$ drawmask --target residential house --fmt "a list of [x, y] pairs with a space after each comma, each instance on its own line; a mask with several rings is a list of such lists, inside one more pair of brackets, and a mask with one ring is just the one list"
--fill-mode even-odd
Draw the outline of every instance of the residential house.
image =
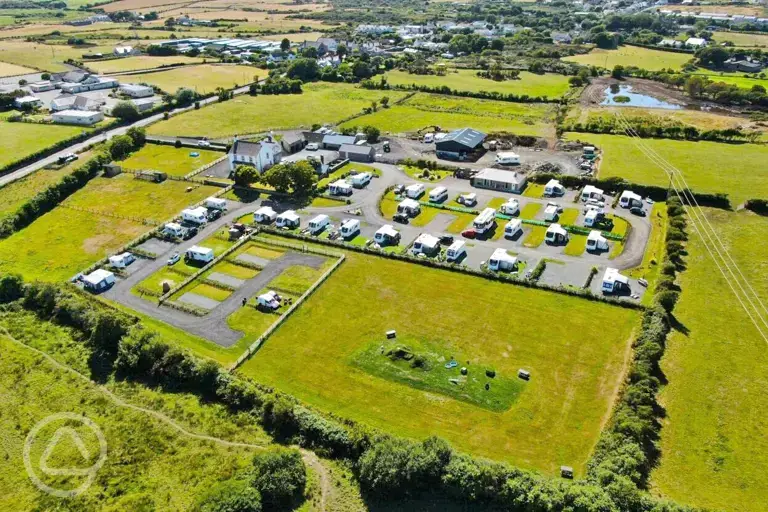
[[56, 89], [55, 88], [55, 85], [49, 80], [45, 81], [41, 81], [30, 84], [30, 88], [32, 92], [44, 92]]
[[93, 111], [98, 111], [105, 103], [104, 99], [90, 98], [80, 95], [62, 95], [53, 99], [50, 104], [50, 110], [53, 112], [58, 112], [66, 110]]
[[526, 176], [519, 172], [500, 169], [489, 168], [485, 168], [476, 173], [471, 179], [471, 183], [473, 187], [490, 189], [516, 193], [521, 193], [525, 187], [527, 180]]
[[119, 91], [124, 94], [133, 98], [144, 98], [153, 96], [155, 94], [153, 88], [148, 86], [135, 84], [121, 84], [119, 87]]
[[91, 126], [103, 120], [105, 115], [102, 112], [98, 111], [63, 110], [52, 114], [52, 119], [54, 123], [87, 126]]
[[701, 38], [690, 37], [685, 42], [685, 46], [691, 48], [695, 48], [695, 49], [704, 47], [708, 44], [706, 40]]
[[113, 50], [113, 55], [119, 57], [126, 57], [138, 54], [138, 50], [131, 46], [116, 46]]
[[236, 140], [231, 148], [228, 156], [230, 171], [234, 172], [235, 168], [239, 165], [250, 165], [255, 167], [259, 172], [263, 172], [281, 161], [282, 155], [281, 145], [267, 138], [259, 142], [255, 142]]

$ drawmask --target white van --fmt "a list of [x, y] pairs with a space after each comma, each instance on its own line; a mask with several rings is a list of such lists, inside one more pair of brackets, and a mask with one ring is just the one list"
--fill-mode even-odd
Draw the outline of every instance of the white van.
[[518, 154], [513, 152], [499, 152], [496, 156], [495, 162], [499, 165], [520, 165], [520, 158]]
[[545, 209], [544, 213], [545, 221], [555, 222], [558, 218], [558, 210], [557, 206], [553, 205], [548, 205]]
[[330, 219], [327, 215], [321, 214], [315, 217], [309, 222], [308, 227], [309, 232], [313, 235], [317, 234], [321, 232], [330, 224]]
[[448, 199], [448, 190], [444, 186], [439, 186], [429, 192], [429, 202], [442, 202]]
[[507, 202], [500, 207], [500, 213], [511, 216], [515, 215], [519, 213], [519, 201], [511, 197]]
[[348, 219], [341, 224], [340, 231], [342, 238], [350, 238], [354, 236], [360, 232], [360, 221], [356, 219]]
[[430, 143], [434, 142], [434, 134], [430, 132], [424, 135], [423, 140], [424, 143]]
[[466, 255], [466, 243], [461, 240], [457, 240], [452, 243], [448, 248], [446, 252], [446, 257], [447, 261], [453, 262], [458, 261]]
[[486, 208], [474, 219], [473, 226], [474, 229], [477, 234], [482, 234], [492, 229], [496, 225], [495, 219], [496, 211], [492, 208]]
[[425, 190], [425, 185], [420, 183], [410, 185], [405, 189], [407, 197], [413, 199], [417, 199], [424, 194]]
[[362, 188], [366, 186], [370, 182], [372, 177], [371, 173], [367, 172], [362, 172], [351, 176], [350, 180], [352, 184], [355, 188]]
[[511, 219], [505, 226], [504, 230], [504, 234], [505, 238], [513, 238], [523, 231], [522, 226], [522, 221], [519, 219]]

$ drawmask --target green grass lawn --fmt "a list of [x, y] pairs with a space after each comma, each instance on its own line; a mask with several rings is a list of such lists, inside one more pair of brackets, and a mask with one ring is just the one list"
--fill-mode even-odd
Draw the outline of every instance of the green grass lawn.
[[4, 62], [0, 62], [0, 77], [8, 77], [12, 76], [29, 74], [34, 72], [36, 70], [25, 67], [10, 63]]
[[[0, 41], [0, 61], [13, 64], [27, 68], [33, 68], [50, 72], [63, 72], [71, 70], [63, 63], [69, 59], [81, 60], [84, 53], [109, 53], [113, 51], [114, 45], [77, 48], [65, 45], [51, 45], [19, 40], [4, 40]], [[30, 73], [29, 70], [23, 73]]]
[[[649, 214], [651, 225], [651, 233], [649, 238], [641, 265], [626, 272], [628, 276], [636, 279], [643, 278], [649, 282], [649, 290], [652, 292], [659, 272], [659, 267], [664, 258], [667, 217], [666, 203], [656, 202], [653, 206]], [[643, 297], [644, 301], [650, 300], [652, 293], [647, 293]]]
[[[732, 205], [736, 206], [746, 199], [768, 197], [768, 168], [765, 164], [768, 159], [768, 146], [754, 144], [728, 144], [709, 142], [692, 142], [655, 139], [642, 139], [643, 143], [679, 169], [692, 189], [696, 191], [712, 193], [722, 192], [729, 195]], [[666, 173], [650, 161], [629, 137], [589, 134], [587, 140], [603, 149], [603, 160], [600, 166], [599, 177], [604, 178], [620, 176], [630, 181], [666, 187], [669, 181]], [[578, 138], [584, 134], [568, 134], [569, 138]]]
[[546, 104], [527, 104], [417, 93], [406, 101], [387, 109], [380, 109], [375, 113], [356, 118], [341, 125], [343, 127], [374, 125], [382, 131], [392, 133], [403, 133], [417, 131], [431, 125], [439, 125], [443, 131], [470, 126], [476, 129], [488, 132], [508, 131], [520, 134], [540, 136], [547, 136], [554, 133], [551, 123], [552, 107]]
[[76, 136], [89, 129], [80, 127], [19, 122], [11, 122], [0, 120], [0, 167], [19, 160], [59, 142]]
[[455, 219], [447, 228], [447, 232], [454, 234], [459, 234], [470, 226], [476, 216], [477, 215], [465, 213], [455, 213]]
[[534, 202], [529, 202], [522, 207], [520, 211], [519, 218], [531, 220], [535, 218], [538, 213], [542, 208], [542, 204]]
[[174, 117], [167, 121], [157, 123], [148, 128], [149, 134], [166, 135], [204, 135], [210, 137], [224, 137], [238, 134], [259, 133], [272, 129], [310, 127], [315, 123], [334, 123], [360, 112], [366, 107], [370, 107], [372, 101], [377, 101], [387, 95], [393, 103], [405, 94], [394, 91], [376, 91], [360, 89], [348, 84], [313, 83], [303, 85], [304, 92], [299, 95], [276, 95], [240, 96], [223, 103], [219, 103]]
[[412, 166], [400, 166], [401, 169], [409, 176], [415, 179], [425, 182], [436, 182], [453, 175], [453, 171], [439, 170], [427, 170]]
[[768, 85], [768, 79], [757, 77], [753, 74], [735, 71], [718, 71], [702, 68], [698, 68], [695, 72], [695, 74], [704, 75], [710, 80], [716, 82], [723, 82], [727, 84], [735, 85], [742, 88], [750, 89], [755, 85], [759, 85], [765, 87]]
[[220, 65], [203, 64], [192, 66], [185, 66], [164, 71], [146, 73], [130, 75], [131, 83], [144, 83], [155, 86], [168, 93], [174, 93], [180, 88], [190, 88], [201, 94], [214, 92], [219, 87], [227, 89], [248, 84], [254, 81], [256, 77], [262, 78], [266, 76], [266, 71], [250, 66]]
[[[270, 338], [240, 372], [298, 397], [318, 407], [405, 436], [423, 438], [434, 434], [445, 438], [462, 450], [555, 474], [561, 464], [572, 464], [581, 475], [623, 375], [622, 369], [631, 333], [639, 317], [634, 311], [547, 292], [533, 290], [351, 252], [333, 276]], [[462, 357], [462, 364], [470, 369], [491, 364], [500, 376], [513, 378], [520, 367], [530, 368], [533, 376], [509, 410], [500, 414], [438, 393], [429, 393], [358, 369], [353, 362], [357, 354], [373, 343], [385, 343], [385, 330], [397, 329], [398, 338], [440, 340], [441, 351]], [[568, 322], [551, 322], [551, 316], [567, 314]], [[482, 344], [475, 335], [475, 326], [482, 326]], [[595, 322], [593, 318], [610, 318], [611, 322]], [[467, 297], [471, 297], [472, 307], [467, 307]]]
[[579, 256], [583, 254], [586, 248], [587, 236], [583, 235], [575, 234], [569, 234], [569, 241], [564, 250], [565, 254], [573, 256]]
[[[147, 144], [126, 159], [115, 163], [126, 169], [133, 170], [155, 170], [164, 172], [170, 175], [182, 177], [201, 167], [227, 155], [225, 153], [207, 150], [184, 148], [177, 148], [169, 145]], [[198, 153], [198, 156], [191, 156], [191, 153]]]
[[[173, 56], [153, 56], [144, 55], [138, 56], [100, 61], [87, 62], [87, 66], [99, 73], [113, 73], [129, 71], [150, 69], [177, 64], [196, 64], [203, 63], [205, 59], [185, 56], [181, 55]], [[126, 77], [127, 80], [132, 80], [132, 77]]]
[[670, 68], [677, 70], [694, 57], [692, 54], [679, 53], [629, 46], [621, 46], [615, 50], [607, 50], [595, 48], [586, 54], [566, 57], [563, 60], [589, 66], [595, 66], [612, 69], [617, 65], [634, 66], [653, 71]]
[[443, 214], [445, 215], [454, 216], [450, 211], [424, 206], [422, 206], [420, 214], [414, 218], [411, 219], [410, 224], [417, 227], [424, 227], [437, 217], [437, 215]]
[[558, 222], [563, 225], [575, 225], [578, 217], [580, 213], [577, 208], [564, 208], [563, 213], [559, 214]]
[[246, 253], [256, 257], [267, 259], [275, 259], [281, 256], [285, 253], [284, 249], [277, 247], [270, 246], [260, 242], [249, 241], [241, 247], [236, 250], [230, 257], [230, 259], [236, 259], [236, 256], [242, 253]]
[[544, 195], [545, 186], [544, 184], [528, 183], [523, 193], [523, 196], [528, 197], [536, 198], [540, 198]]
[[136, 285], [134, 289], [134, 293], [149, 300], [153, 301], [158, 297], [164, 293], [163, 287], [163, 283], [168, 283], [171, 289], [185, 280], [190, 275], [179, 266], [180, 262], [173, 266], [167, 266], [157, 271]]
[[346, 205], [346, 201], [342, 199], [341, 200], [325, 197], [315, 197], [311, 202], [310, 206], [314, 208], [330, 208], [342, 206]]
[[497, 92], [503, 94], [509, 94], [535, 96], [544, 96], [553, 99], [563, 96], [569, 89], [568, 79], [565, 75], [551, 74], [536, 74], [522, 71], [518, 80], [496, 81], [478, 77], [476, 70], [450, 70], [445, 76], [412, 74], [402, 71], [390, 71], [385, 76], [390, 85], [408, 85], [415, 84], [419, 86], [438, 87], [447, 86], [454, 90], [476, 92]]
[[[690, 229], [691, 237], [687, 246], [686, 269], [679, 279], [683, 294], [675, 310], [675, 318], [688, 330], [671, 333], [661, 367], [668, 382], [661, 392], [660, 400], [666, 412], [661, 433], [661, 461], [652, 476], [653, 490], [676, 501], [702, 508], [753, 512], [764, 511], [768, 476], [768, 426], [764, 413], [768, 408], [766, 369], [768, 365], [768, 346], [752, 324], [707, 252], [699, 236]], [[768, 247], [762, 242], [768, 234], [766, 219], [745, 211], [736, 213], [704, 208], [705, 213], [734, 259], [764, 302], [768, 294]]]
[[543, 226], [533, 225], [534, 226], [529, 226], [530, 230], [523, 240], [523, 246], [531, 248], [535, 248], [539, 246], [544, 242], [547, 228]]
[[717, 31], [713, 33], [712, 39], [719, 43], [727, 41], [733, 42], [735, 46], [748, 47], [768, 46], [768, 35], [762, 34]]

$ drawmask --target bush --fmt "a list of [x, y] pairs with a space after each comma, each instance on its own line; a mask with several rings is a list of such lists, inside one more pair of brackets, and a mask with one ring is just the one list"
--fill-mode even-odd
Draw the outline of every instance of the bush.
[[670, 312], [673, 310], [679, 298], [679, 292], [670, 290], [661, 292], [657, 296], [657, 302], [663, 307], [665, 311]]
[[19, 299], [23, 296], [23, 278], [19, 275], [2, 275], [0, 278], [0, 304], [3, 304], [15, 301]]
[[277, 448], [256, 454], [253, 459], [253, 473], [251, 479], [251, 484], [261, 495], [264, 505], [271, 508], [292, 508], [303, 496], [306, 484], [306, 469], [300, 453], [294, 449]]
[[207, 493], [203, 497], [193, 509], [196, 512], [261, 512], [262, 508], [261, 503], [261, 496], [258, 491], [249, 485], [249, 483], [241, 480], [227, 480], [216, 485]]

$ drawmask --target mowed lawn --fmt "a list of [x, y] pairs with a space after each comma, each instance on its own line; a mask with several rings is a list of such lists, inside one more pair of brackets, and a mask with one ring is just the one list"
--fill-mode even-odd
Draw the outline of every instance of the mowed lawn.
[[341, 127], [374, 125], [384, 132], [396, 133], [415, 132], [433, 124], [439, 126], [444, 130], [469, 127], [488, 132], [507, 131], [525, 135], [546, 136], [554, 134], [554, 126], [548, 121], [551, 115], [552, 107], [546, 104], [528, 104], [418, 93], [402, 103], [344, 123]]
[[[768, 488], [768, 347], [733, 294], [697, 235], [693, 233], [688, 244], [687, 269], [681, 276], [682, 296], [675, 310], [676, 319], [690, 332], [674, 332], [668, 341], [662, 367], [668, 382], [660, 397], [666, 413], [661, 434], [661, 462], [651, 477], [654, 491], [679, 502], [709, 509], [748, 512], [765, 511]], [[768, 221], [748, 211], [734, 213], [711, 209], [703, 209], [735, 261], [765, 304], [768, 299], [768, 246], [762, 242], [768, 235]]]
[[392, 91], [374, 91], [361, 89], [349, 84], [314, 83], [303, 85], [303, 93], [295, 95], [277, 95], [239, 96], [223, 103], [219, 103], [173, 117], [167, 121], [154, 124], [147, 129], [150, 134], [165, 135], [204, 135], [212, 138], [262, 132], [273, 129], [308, 127], [315, 123], [334, 123], [361, 112], [363, 108], [370, 107], [372, 101], [378, 101], [387, 95], [392, 103], [407, 93]]
[[629, 46], [621, 46], [615, 50], [607, 50], [595, 48], [586, 54], [566, 57], [562, 60], [590, 66], [594, 66], [612, 69], [617, 65], [628, 66], [635, 66], [648, 70], [679, 69], [687, 62], [693, 58], [693, 54], [680, 53]]
[[[712, 193], [722, 192], [729, 195], [732, 205], [736, 206], [749, 198], [768, 198], [768, 146], [753, 144], [729, 144], [710, 142], [693, 142], [658, 139], [642, 139], [642, 143], [653, 150], [680, 170], [691, 188], [696, 191]], [[567, 138], [584, 140], [597, 145], [603, 152], [603, 160], [600, 166], [599, 177], [604, 178], [620, 176], [632, 182], [656, 185], [666, 187], [669, 181], [666, 172], [651, 162], [629, 137], [622, 136], [568, 133]]]
[[554, 99], [559, 98], [569, 90], [568, 76], [556, 74], [536, 74], [522, 71], [518, 80], [497, 81], [478, 77], [476, 70], [448, 70], [444, 76], [411, 74], [404, 71], [390, 71], [385, 76], [390, 85], [411, 85], [435, 87], [446, 86], [454, 90], [477, 92], [481, 91], [520, 95], [537, 96], [544, 96]]
[[[51, 212], [41, 217], [27, 227], [0, 242], [0, 271], [21, 273], [28, 278], [50, 281], [59, 281], [69, 278], [100, 259], [109, 255], [139, 235], [150, 230], [152, 226], [134, 220], [100, 215], [99, 212], [144, 219], [166, 220], [188, 205], [197, 203], [218, 189], [211, 187], [199, 187], [188, 193], [184, 182], [167, 181], [161, 184], [156, 184], [134, 179], [131, 175], [121, 175], [112, 179], [95, 178], [82, 190], [78, 191]], [[66, 206], [85, 208], [91, 211], [80, 211]]]
[[17, 122], [12, 123], [4, 120], [0, 120], [0, 167], [19, 160], [63, 140], [73, 137], [87, 130], [81, 127]]
[[180, 55], [178, 56], [138, 56], [115, 59], [88, 62], [87, 66], [100, 73], [113, 73], [127, 71], [142, 70], [177, 64], [199, 64], [204, 62], [204, 59]]
[[715, 31], [712, 36], [712, 39], [719, 43], [727, 41], [732, 42], [735, 46], [744, 47], [749, 47], [768, 46], [768, 35], [763, 34]]
[[[126, 169], [135, 170], [157, 170], [175, 176], [183, 176], [226, 155], [226, 153], [201, 149], [177, 148], [173, 146], [148, 143], [138, 151], [125, 160], [114, 163]], [[198, 156], [191, 155], [196, 152]]]
[[174, 93], [180, 88], [190, 88], [201, 94], [214, 92], [218, 88], [230, 89], [236, 86], [243, 86], [252, 82], [258, 77], [259, 79], [266, 76], [266, 71], [251, 66], [202, 64], [194, 66], [185, 66], [164, 71], [135, 74], [124, 77], [125, 80], [129, 80], [133, 83], [145, 83], [155, 86], [168, 93]]
[[[557, 294], [524, 288], [387, 259], [351, 253], [332, 277], [279, 329], [240, 371], [260, 382], [292, 394], [320, 408], [401, 435], [422, 439], [434, 434], [446, 438], [458, 449], [554, 474], [561, 464], [573, 465], [581, 476], [623, 374], [632, 332], [640, 316], [634, 311]], [[499, 375], [515, 380], [518, 368], [528, 368], [533, 375], [509, 410], [497, 414], [470, 404], [370, 375], [352, 364], [360, 352], [384, 342], [386, 330], [396, 329], [399, 337], [417, 338], [442, 347], [446, 358], [455, 352], [475, 376], [491, 365]]]

